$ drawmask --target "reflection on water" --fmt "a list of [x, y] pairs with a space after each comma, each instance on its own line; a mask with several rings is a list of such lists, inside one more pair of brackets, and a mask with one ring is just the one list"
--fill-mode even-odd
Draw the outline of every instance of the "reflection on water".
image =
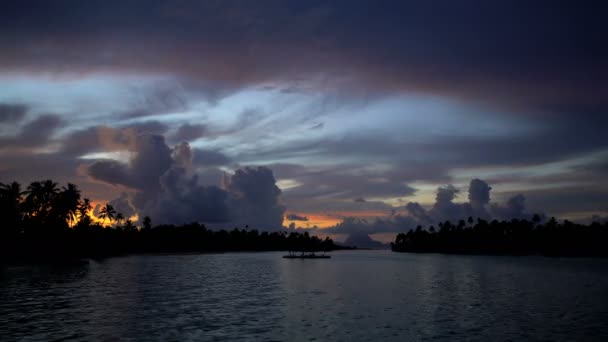
[[537, 257], [490, 257], [400, 254], [383, 251], [336, 252], [330, 260], [289, 260], [280, 258], [281, 253], [241, 253], [208, 255], [138, 256], [115, 258], [66, 267], [16, 267], [3, 269], [0, 274], [0, 335], [3, 342], [23, 339], [44, 341], [53, 340], [211, 341], [220, 340], [292, 341], [431, 340], [545, 340], [607, 340], [608, 334], [608, 261], [597, 259], [556, 259]]

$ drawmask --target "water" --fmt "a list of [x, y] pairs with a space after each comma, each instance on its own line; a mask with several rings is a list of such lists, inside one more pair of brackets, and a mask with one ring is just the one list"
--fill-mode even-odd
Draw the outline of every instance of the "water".
[[246, 253], [162, 256], [131, 256], [91, 262], [87, 265], [63, 267], [13, 267], [3, 269], [0, 275], [0, 340], [5, 341], [41, 341], [64, 340], [100, 341], [227, 341], [452, 341], [457, 340], [488, 341], [555, 340], [608, 341], [608, 260], [529, 257], [456, 256], [403, 254], [384, 251], [346, 251], [333, 253], [333, 258], [326, 260], [287, 260], [280, 257], [283, 253]]

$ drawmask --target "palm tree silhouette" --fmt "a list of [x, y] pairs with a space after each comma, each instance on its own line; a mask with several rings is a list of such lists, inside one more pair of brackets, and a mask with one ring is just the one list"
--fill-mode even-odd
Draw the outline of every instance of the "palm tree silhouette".
[[20, 184], [16, 182], [13, 182], [9, 184], [0, 183], [0, 216], [6, 220], [5, 224], [6, 224], [5, 228], [9, 229], [14, 232], [19, 231], [18, 226], [21, 219], [21, 206], [23, 191], [22, 193]]
[[85, 198], [81, 201], [80, 201], [77, 209], [77, 213], [79, 220], [79, 225], [84, 226], [89, 226], [91, 222], [91, 217], [90, 219], [89, 213], [92, 209], [92, 205], [90, 199], [86, 198]]
[[126, 231], [135, 231], [136, 229], [135, 225], [133, 223], [130, 219], [125, 220], [124, 229]]
[[121, 224], [124, 220], [125, 219], [122, 213], [121, 214], [120, 212], [116, 214], [116, 216], [115, 220], [117, 223], [117, 225], [121, 225]]
[[59, 200], [57, 204], [60, 208], [59, 209], [59, 214], [61, 218], [67, 221], [70, 226], [74, 223], [77, 218], [78, 210], [80, 203], [80, 191], [77, 186], [71, 183], [68, 183], [68, 186], [62, 188], [62, 191], [59, 195]]
[[26, 211], [26, 215], [34, 222], [39, 225], [47, 223], [56, 223], [57, 221], [52, 216], [51, 212], [53, 208], [54, 202], [57, 196], [58, 192], [57, 184], [51, 180], [47, 180], [41, 182], [37, 181], [30, 184], [25, 192], [26, 196], [24, 204]]
[[107, 204], [103, 207], [102, 207], [99, 213], [99, 217], [105, 222], [107, 218], [111, 223], [114, 218], [116, 214], [116, 212], [113, 206], [108, 203], [105, 203]]
[[143, 219], [143, 228], [144, 230], [148, 230], [151, 229], [152, 225], [151, 218], [149, 216], [145, 216]]

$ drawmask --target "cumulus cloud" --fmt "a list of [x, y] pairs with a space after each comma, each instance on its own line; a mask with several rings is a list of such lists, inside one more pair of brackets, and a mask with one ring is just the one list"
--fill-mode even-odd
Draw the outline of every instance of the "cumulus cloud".
[[492, 204], [490, 210], [493, 217], [500, 219], [507, 220], [515, 218], [518, 219], [531, 218], [531, 214], [525, 213], [525, 198], [523, 194], [518, 194], [508, 199], [504, 205]]
[[470, 181], [468, 197], [472, 213], [471, 215], [482, 218], [488, 217], [487, 206], [490, 201], [490, 193], [491, 187], [485, 182], [479, 179], [474, 179]]
[[132, 204], [131, 205], [130, 199], [127, 193], [123, 192], [119, 197], [115, 199], [107, 202], [114, 207], [117, 212], [122, 214], [127, 219], [136, 213], [136, 211]]
[[193, 150], [193, 163], [197, 165], [205, 167], [216, 166], [224, 166], [229, 164], [233, 161], [222, 152], [215, 150], [210, 150], [197, 148]]
[[435, 203], [429, 212], [429, 214], [434, 220], [439, 221], [452, 220], [464, 217], [469, 213], [468, 206], [455, 203], [453, 201], [460, 190], [452, 185], [446, 185], [448, 186], [438, 188], [437, 191]]
[[405, 207], [406, 210], [410, 217], [421, 223], [426, 224], [433, 222], [432, 218], [430, 217], [425, 209], [419, 203], [415, 202], [409, 202]]
[[[193, 153], [188, 143], [182, 143], [171, 149], [166, 144], [162, 136], [148, 135], [136, 136], [134, 154], [128, 164], [112, 160], [97, 161], [88, 167], [88, 174], [96, 180], [112, 184], [122, 185], [131, 188], [136, 193], [127, 201], [142, 216], [150, 216], [156, 223], [180, 223], [196, 221], [224, 227], [232, 225], [245, 227], [245, 225], [262, 230], [281, 229], [285, 209], [279, 202], [280, 189], [275, 185], [276, 181], [271, 170], [264, 167], [237, 169], [234, 174], [225, 178], [222, 186], [200, 184], [199, 176], [192, 166]], [[126, 203], [123, 194], [115, 203]]]
[[248, 224], [254, 227], [259, 227], [262, 229], [275, 228], [273, 229], [282, 228], [283, 215], [286, 208], [279, 203], [279, 196], [281, 192], [276, 183], [272, 170], [265, 167], [259, 167], [255, 168], [250, 168], [238, 169], [227, 181], [226, 187], [231, 196], [231, 200], [232, 208], [235, 213], [236, 222], [242, 225]]
[[455, 203], [454, 201], [460, 190], [452, 185], [438, 187], [434, 205], [428, 210], [418, 203], [410, 202], [403, 207], [404, 213], [393, 211], [391, 215], [371, 220], [349, 217], [344, 218], [343, 221], [323, 231], [344, 234], [354, 234], [359, 237], [363, 234], [369, 234], [389, 232], [404, 232], [414, 228], [419, 225], [425, 227], [449, 220], [455, 222], [470, 217], [486, 219], [498, 219], [502, 220], [521, 219], [529, 219], [533, 216], [526, 211], [525, 198], [521, 193], [510, 198], [503, 204], [490, 203], [490, 192], [491, 188], [484, 180], [474, 179], [469, 184], [469, 202], [463, 203]]

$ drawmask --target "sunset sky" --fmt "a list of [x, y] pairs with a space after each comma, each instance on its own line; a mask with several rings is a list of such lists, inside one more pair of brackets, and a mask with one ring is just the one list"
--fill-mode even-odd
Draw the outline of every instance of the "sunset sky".
[[378, 234], [405, 230], [420, 222], [427, 223], [473, 215], [498, 218], [527, 217], [533, 213], [585, 221], [608, 214], [608, 8], [604, 1], [267, 1], [3, 1], [0, 5], [0, 182], [52, 179], [63, 184], [73, 181], [96, 203], [111, 201], [124, 213], [150, 215], [155, 222], [201, 221], [213, 226], [245, 225], [268, 229], [293, 224], [298, 227], [329, 227], [334, 234], [361, 231]]

